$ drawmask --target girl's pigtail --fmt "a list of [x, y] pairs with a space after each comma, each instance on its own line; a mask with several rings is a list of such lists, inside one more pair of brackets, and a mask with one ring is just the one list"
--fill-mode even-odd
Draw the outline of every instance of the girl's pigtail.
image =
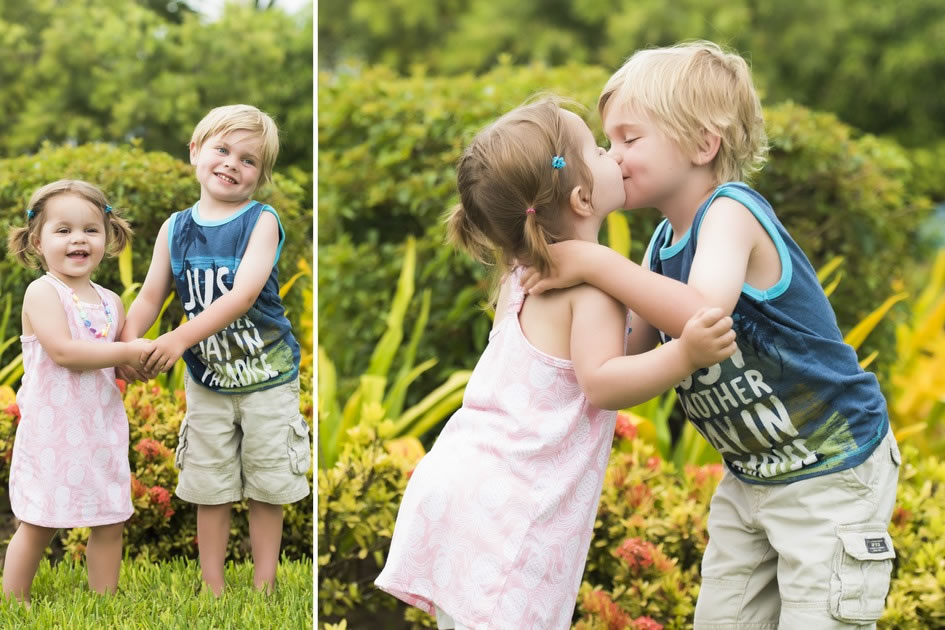
[[526, 212], [524, 228], [524, 237], [525, 257], [529, 264], [536, 268], [542, 276], [548, 275], [553, 267], [548, 241], [548, 235], [540, 222], [536, 212], [533, 208], [529, 208]]
[[451, 244], [464, 250], [477, 260], [485, 264], [489, 264], [495, 252], [495, 247], [485, 234], [472, 220], [468, 211], [461, 202], [451, 209], [446, 221], [448, 239]]
[[14, 227], [10, 229], [8, 236], [7, 244], [9, 253], [13, 255], [15, 259], [23, 265], [31, 269], [37, 269], [39, 266], [36, 255], [29, 241], [30, 232], [28, 227]]
[[129, 223], [123, 218], [115, 213], [115, 209], [110, 209], [106, 213], [106, 228], [110, 233], [108, 252], [111, 256], [116, 256], [121, 253], [130, 241], [133, 233]]

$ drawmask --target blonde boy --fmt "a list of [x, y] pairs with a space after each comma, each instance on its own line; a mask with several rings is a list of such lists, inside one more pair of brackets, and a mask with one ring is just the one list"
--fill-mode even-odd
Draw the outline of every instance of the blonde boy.
[[[876, 377], [860, 368], [854, 350], [844, 343], [833, 313], [810, 264], [763, 197], [741, 181], [762, 166], [766, 145], [762, 112], [746, 61], [708, 41], [636, 52], [607, 82], [598, 104], [611, 154], [621, 165], [628, 209], [656, 207], [665, 217], [651, 239], [641, 268], [604, 247], [572, 241], [554, 245], [558, 274], [540, 281], [535, 273], [526, 282], [533, 292], [587, 281], [619, 299], [645, 320], [634, 319], [630, 352], [642, 352], [679, 335], [686, 319], [703, 306], [718, 306], [733, 317], [739, 350], [731, 359], [689, 376], [675, 388], [689, 419], [722, 456], [728, 468], [712, 500], [708, 522], [709, 542], [702, 563], [703, 581], [695, 613], [695, 629], [737, 628], [811, 630], [874, 627], [884, 608], [894, 551], [887, 529], [895, 499], [900, 458]], [[658, 331], [645, 321], [667, 321], [666, 304], [674, 305], [676, 323]]]
[[134, 339], [150, 328], [169, 292], [175, 288], [189, 321], [158, 338], [145, 367], [147, 374], [168, 370], [183, 356], [189, 370], [186, 385], [187, 413], [180, 431], [175, 463], [180, 471], [176, 495], [197, 505], [198, 548], [203, 579], [217, 596], [224, 590], [223, 570], [230, 525], [230, 503], [249, 498], [249, 522], [256, 588], [271, 591], [274, 586], [282, 532], [283, 504], [298, 501], [309, 494], [306, 473], [310, 464], [308, 425], [299, 413], [299, 345], [293, 336], [280, 299], [276, 266], [285, 236], [275, 209], [250, 199], [260, 182], [269, 180], [279, 147], [277, 127], [269, 116], [248, 104], [214, 108], [195, 128], [190, 144], [190, 159], [201, 187], [200, 200], [188, 209], [173, 214], [161, 227], [145, 282], [130, 309], [120, 339]]

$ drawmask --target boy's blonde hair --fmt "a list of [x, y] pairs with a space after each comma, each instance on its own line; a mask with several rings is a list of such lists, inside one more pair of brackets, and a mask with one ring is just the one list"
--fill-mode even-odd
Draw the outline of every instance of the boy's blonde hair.
[[45, 207], [51, 198], [61, 195], [74, 195], [91, 203], [102, 212], [105, 227], [106, 253], [111, 256], [119, 254], [131, 239], [132, 230], [126, 220], [119, 216], [118, 211], [110, 207], [104, 194], [99, 188], [85, 181], [64, 179], [43, 186], [34, 192], [27, 207], [27, 221], [25, 226], [11, 228], [8, 235], [8, 251], [24, 266], [34, 269], [41, 267], [46, 270], [45, 260], [35, 246], [35, 242], [45, 222]]
[[215, 107], [198, 123], [193, 132], [191, 140], [199, 150], [207, 139], [218, 134], [224, 135], [234, 131], [246, 131], [259, 136], [261, 149], [260, 166], [262, 183], [270, 182], [273, 167], [279, 151], [279, 140], [277, 126], [271, 117], [254, 106], [241, 104]]
[[[569, 206], [571, 192], [577, 185], [592, 191], [593, 178], [583, 159], [580, 141], [568, 125], [560, 106], [565, 100], [545, 94], [540, 100], [516, 108], [479, 132], [463, 153], [457, 166], [457, 184], [461, 201], [446, 218], [449, 240], [485, 264], [497, 263], [497, 273], [503, 273], [513, 259], [523, 264], [531, 264], [544, 274], [552, 268], [548, 244], [565, 238], [562, 221]], [[563, 159], [564, 167], [555, 168], [552, 161], [556, 156]]]
[[750, 68], [742, 57], [709, 41], [694, 41], [663, 48], [642, 50], [635, 53], [610, 77], [599, 98], [598, 109], [602, 119], [607, 107], [626, 109], [649, 119], [687, 155], [693, 155], [702, 145], [704, 129], [721, 137], [719, 150], [711, 164], [717, 183], [748, 179], [763, 166], [767, 153], [767, 141], [761, 104], [752, 82]]

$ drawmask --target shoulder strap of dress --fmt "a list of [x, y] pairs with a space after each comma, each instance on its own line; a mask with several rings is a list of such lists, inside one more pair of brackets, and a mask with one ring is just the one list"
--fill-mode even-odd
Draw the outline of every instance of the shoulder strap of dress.
[[521, 284], [521, 276], [524, 270], [524, 267], [516, 267], [511, 271], [509, 285], [510, 291], [509, 300], [507, 308], [507, 313], [516, 315], [520, 312], [526, 296]]

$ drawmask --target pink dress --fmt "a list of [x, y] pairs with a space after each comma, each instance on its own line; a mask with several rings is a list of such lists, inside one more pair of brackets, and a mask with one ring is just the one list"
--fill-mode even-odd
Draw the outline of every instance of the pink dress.
[[419, 462], [408, 484], [399, 511], [386, 566], [376, 580], [375, 586], [433, 615], [437, 605], [459, 624], [474, 630], [569, 629], [586, 558], [614, 432], [616, 412], [594, 408], [579, 388], [571, 361], [550, 356], [533, 347], [524, 337], [518, 318], [524, 299], [517, 270], [510, 278], [512, 293], [508, 312], [496, 326], [466, 388], [462, 406], [447, 423], [430, 452]]
[[[49, 357], [35, 336], [22, 336], [24, 375], [16, 399], [22, 416], [16, 432], [10, 471], [10, 499], [13, 512], [21, 521], [44, 527], [65, 528], [113, 524], [127, 520], [133, 512], [130, 490], [130, 472], [128, 456], [129, 431], [127, 418], [113, 368], [77, 371], [60, 366]], [[56, 287], [73, 339], [100, 341], [83, 324], [72, 300], [72, 291], [47, 274], [41, 279]], [[113, 321], [106, 341], [114, 341], [118, 332], [118, 304], [113, 295], [92, 284], [103, 300], [108, 299]], [[82, 305], [95, 330], [103, 330], [106, 322], [103, 306], [99, 303]]]

